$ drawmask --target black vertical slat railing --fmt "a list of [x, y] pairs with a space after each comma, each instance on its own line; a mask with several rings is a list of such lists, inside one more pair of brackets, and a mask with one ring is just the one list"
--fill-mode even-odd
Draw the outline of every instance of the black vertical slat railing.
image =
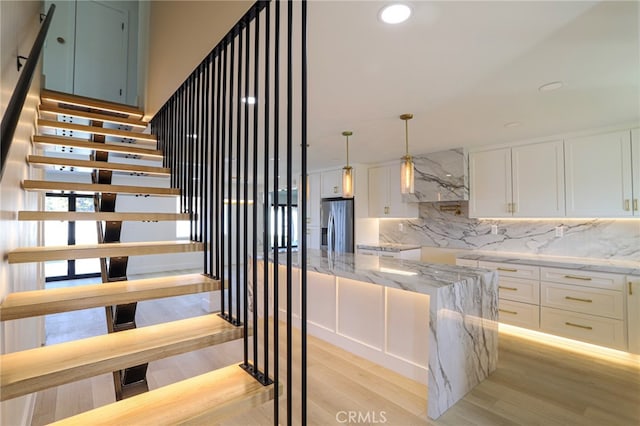
[[[281, 418], [291, 425], [299, 412], [302, 425], [306, 423], [306, 355], [306, 232], [304, 220], [299, 224], [294, 222], [294, 209], [297, 205], [295, 177], [300, 176], [298, 188], [301, 192], [301, 218], [306, 217], [307, 127], [306, 2], [289, 1], [284, 8], [278, 1], [260, 1], [255, 3], [223, 39], [203, 60], [152, 119], [152, 132], [157, 135], [159, 147], [164, 153], [163, 166], [171, 168], [171, 186], [182, 189], [178, 209], [190, 216], [189, 233], [191, 239], [204, 243], [203, 270], [205, 274], [220, 281], [220, 315], [229, 322], [244, 329], [242, 368], [263, 384], [286, 389], [286, 403], [280, 404], [279, 392], [274, 392], [273, 424], [280, 424]], [[299, 351], [294, 347], [294, 282], [299, 273], [302, 345]], [[281, 367], [279, 360], [281, 349], [286, 357], [286, 381], [280, 381]], [[293, 237], [299, 234], [301, 255], [296, 263]], [[292, 406], [296, 392], [300, 394], [301, 403], [300, 412]], [[285, 210], [278, 208], [281, 203], [280, 194], [286, 197]], [[280, 316], [280, 299], [286, 315]], [[280, 326], [285, 332], [280, 343]], [[279, 256], [280, 246], [286, 252]]]

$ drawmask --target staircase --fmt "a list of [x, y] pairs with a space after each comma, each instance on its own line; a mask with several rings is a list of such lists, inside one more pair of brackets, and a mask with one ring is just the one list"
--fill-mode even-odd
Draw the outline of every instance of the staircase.
[[[99, 244], [60, 246], [24, 247], [8, 253], [8, 263], [44, 262], [55, 260], [101, 258], [102, 284], [13, 293], [8, 295], [0, 306], [0, 320], [5, 321], [104, 306], [108, 334], [4, 355], [0, 356], [0, 399], [5, 400], [104, 373], [113, 372], [116, 402], [61, 421], [65, 424], [172, 424], [186, 422], [214, 423], [243, 409], [259, 405], [275, 397], [273, 385], [263, 386], [236, 364], [154, 390], [149, 390], [146, 378], [147, 362], [242, 338], [244, 331], [214, 314], [138, 328], [135, 321], [137, 301], [221, 290], [222, 282], [204, 275], [195, 274], [128, 281], [126, 271], [129, 256], [203, 251], [203, 243], [184, 241], [120, 242], [123, 221], [166, 221], [189, 220], [189, 213], [117, 212], [116, 207], [117, 194], [132, 194], [137, 196], [174, 197], [181, 195], [179, 189], [144, 186], [145, 176], [169, 177], [170, 169], [141, 163], [137, 160], [160, 160], [163, 154], [156, 149], [155, 136], [140, 132], [148, 126], [142, 119], [143, 112], [129, 106], [43, 90], [37, 123], [41, 133], [33, 137], [33, 145], [49, 155], [30, 155], [27, 159], [30, 165], [58, 170], [91, 171], [92, 183], [61, 182], [40, 180], [24, 180], [24, 191], [94, 193], [95, 212], [18, 211], [18, 219], [26, 221], [96, 221]], [[112, 176], [124, 173], [135, 176], [140, 185], [112, 185]], [[63, 158], [60, 153], [86, 153], [88, 158]]]

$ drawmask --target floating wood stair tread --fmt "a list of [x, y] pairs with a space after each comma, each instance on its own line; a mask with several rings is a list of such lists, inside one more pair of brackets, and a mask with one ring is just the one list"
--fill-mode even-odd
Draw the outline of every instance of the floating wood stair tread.
[[93, 161], [58, 157], [29, 155], [27, 159], [30, 164], [40, 166], [59, 166], [79, 168], [106, 170], [134, 173], [138, 173], [166, 177], [170, 175], [170, 169], [166, 168], [140, 165], [119, 163], [115, 162]]
[[233, 365], [169, 385], [59, 421], [53, 424], [58, 426], [113, 425], [164, 425], [187, 424], [217, 424], [223, 420], [240, 412], [263, 404], [274, 398], [274, 385], [263, 386], [238, 366]]
[[38, 221], [42, 220], [57, 221], [140, 221], [145, 222], [190, 220], [189, 213], [158, 213], [136, 212], [75, 212], [53, 211], [18, 211], [18, 220], [27, 221]]
[[96, 143], [92, 141], [81, 139], [56, 136], [42, 135], [34, 135], [32, 139], [34, 144], [60, 146], [97, 151], [101, 151], [132, 155], [137, 155], [145, 157], [162, 158], [162, 151], [146, 148], [142, 148], [137, 144]]
[[205, 248], [203, 243], [184, 241], [153, 241], [151, 242], [137, 242], [93, 244], [62, 246], [41, 246], [15, 249], [8, 253], [8, 263], [14, 263], [42, 262], [46, 261], [78, 259], [132, 256], [201, 251]]
[[155, 299], [220, 290], [220, 281], [200, 274], [191, 274], [136, 280], [112, 282], [90, 285], [11, 293], [7, 295], [5, 299], [0, 306], [0, 321], [11, 320], [98, 307], [130, 303], [145, 300]]
[[137, 194], [159, 196], [176, 196], [180, 195], [180, 190], [175, 188], [164, 188], [122, 185], [97, 184], [85, 183], [50, 181], [32, 180], [24, 180], [22, 186], [24, 190], [31, 191], [71, 191], [80, 192], [103, 193], [132, 194]]
[[144, 116], [144, 112], [134, 107], [128, 105], [91, 98], [54, 91], [48, 90], [42, 90], [40, 98], [42, 102], [54, 103], [70, 105], [120, 114], [135, 118], [140, 118]]
[[78, 124], [42, 119], [38, 119], [37, 124], [41, 127], [70, 130], [79, 132], [96, 134], [138, 140], [142, 140], [156, 142], [157, 140], [155, 135], [116, 129], [112, 129], [101, 127]]
[[243, 327], [235, 327], [215, 314], [202, 316], [93, 337], [24, 351], [5, 354], [0, 357], [0, 386], [1, 400], [6, 400], [48, 388], [155, 360], [242, 338], [243, 334]]
[[63, 108], [55, 105], [41, 104], [38, 109], [42, 115], [46, 114], [61, 115], [90, 120], [104, 122], [133, 127], [133, 128], [142, 129], [146, 128], [148, 124], [144, 121], [130, 118], [96, 113], [77, 109]]

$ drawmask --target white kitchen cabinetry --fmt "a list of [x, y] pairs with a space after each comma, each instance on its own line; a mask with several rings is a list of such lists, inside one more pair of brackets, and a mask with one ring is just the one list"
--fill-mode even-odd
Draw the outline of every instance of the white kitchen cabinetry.
[[540, 326], [543, 331], [570, 338], [622, 350], [627, 350], [625, 331], [623, 290], [624, 286], [624, 276], [575, 270], [541, 267], [541, 292], [540, 299], [541, 309]]
[[[626, 217], [640, 214], [638, 203], [638, 191], [634, 196], [633, 183], [633, 176], [640, 167], [639, 155], [634, 154], [632, 160], [632, 151], [631, 132], [638, 140], [638, 129], [631, 131], [623, 131], [569, 139], [565, 140], [566, 200], [567, 215], [571, 217]], [[638, 142], [634, 139], [634, 148], [638, 149]], [[640, 186], [640, 181], [636, 181], [636, 186]]]
[[538, 329], [540, 325], [539, 318], [540, 284], [540, 268], [536, 266], [508, 264], [480, 261], [478, 267], [498, 271], [499, 277], [498, 285], [499, 297], [499, 322], [532, 329]]
[[559, 217], [565, 215], [564, 200], [564, 161], [562, 140], [492, 150], [469, 153], [470, 185], [471, 193], [469, 211], [470, 217]]
[[325, 171], [321, 173], [321, 194], [322, 198], [342, 197], [342, 168], [337, 170]]
[[478, 262], [477, 260], [467, 259], [457, 258], [456, 261], [456, 265], [458, 266], [477, 267], [478, 267]]
[[400, 164], [394, 164], [392, 165], [378, 166], [369, 168], [369, 184], [368, 188], [369, 200], [369, 216], [381, 218], [418, 218], [418, 203], [407, 203], [403, 201], [400, 190]]
[[362, 249], [358, 248], [358, 254], [363, 255], [375, 256], [382, 257], [410, 260], [421, 260], [421, 249], [416, 249], [393, 251], [378, 250], [368, 249]]
[[312, 227], [320, 227], [321, 201], [321, 176], [318, 172], [314, 174], [309, 174], [307, 180], [307, 216], [306, 218], [307, 226]]
[[321, 243], [321, 227], [307, 227], [307, 247], [311, 249], [320, 249]]
[[626, 276], [626, 283], [627, 311], [628, 340], [629, 350], [630, 353], [640, 354], [640, 276]]

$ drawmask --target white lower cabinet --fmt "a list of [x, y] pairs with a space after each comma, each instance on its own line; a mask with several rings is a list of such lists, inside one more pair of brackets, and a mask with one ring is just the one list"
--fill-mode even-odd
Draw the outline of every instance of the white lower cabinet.
[[517, 302], [501, 299], [499, 299], [499, 321], [502, 323], [513, 325], [530, 329], [538, 329], [540, 325], [539, 320], [539, 306], [526, 303]]
[[590, 343], [622, 350], [626, 350], [626, 340], [624, 330], [624, 322], [619, 320], [591, 315], [544, 307], [541, 307], [541, 329], [546, 332], [557, 335]]
[[627, 324], [628, 328], [627, 332], [628, 338], [629, 352], [637, 354], [640, 354], [640, 276], [626, 276], [627, 316]]

